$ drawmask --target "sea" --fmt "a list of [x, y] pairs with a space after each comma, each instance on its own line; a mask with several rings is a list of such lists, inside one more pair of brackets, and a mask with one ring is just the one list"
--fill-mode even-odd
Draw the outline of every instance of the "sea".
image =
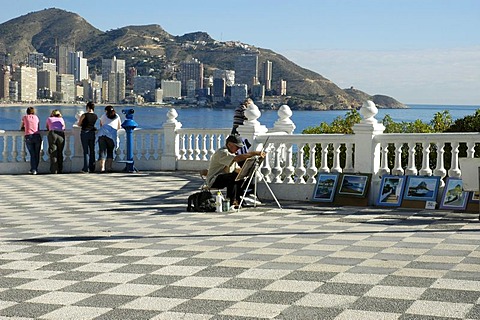
[[[436, 113], [448, 110], [454, 120], [469, 115], [474, 115], [476, 110], [480, 109], [480, 105], [436, 105], [412, 104], [406, 109], [379, 109], [376, 119], [380, 121], [388, 114], [396, 122], [412, 122], [416, 120], [420, 120], [427, 123], [431, 121]], [[234, 109], [228, 108], [174, 107], [178, 114], [177, 120], [182, 123], [182, 128], [231, 128]], [[123, 121], [125, 117], [121, 110], [134, 109], [133, 119], [137, 122], [139, 128], [150, 129], [160, 128], [167, 119], [166, 114], [173, 106], [115, 106]], [[305, 128], [318, 126], [321, 122], [331, 123], [335, 118], [344, 116], [348, 111], [342, 110], [315, 111], [309, 110], [301, 111], [293, 110], [291, 118], [296, 127], [294, 133], [301, 133]], [[35, 110], [40, 119], [41, 129], [45, 129], [44, 123], [52, 110], [59, 109], [62, 113], [68, 129], [76, 122], [75, 114], [85, 110], [84, 105], [37, 105]], [[0, 105], [0, 130], [19, 130], [21, 119], [29, 105], [16, 106]], [[274, 124], [278, 119], [278, 110], [261, 110], [259, 122], [268, 128], [272, 128]], [[95, 111], [99, 116], [103, 113], [103, 106], [99, 105]]]

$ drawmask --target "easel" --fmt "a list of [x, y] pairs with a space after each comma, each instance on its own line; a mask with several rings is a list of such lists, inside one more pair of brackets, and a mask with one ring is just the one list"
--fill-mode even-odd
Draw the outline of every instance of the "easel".
[[[260, 164], [263, 162], [263, 158], [258, 156], [254, 156], [246, 160], [244, 165], [242, 166], [242, 170], [239, 174], [240, 177], [244, 176], [248, 177], [248, 182], [238, 208], [237, 211], [239, 211], [243, 202], [245, 198], [253, 178], [257, 176], [258, 169], [260, 168]], [[282, 209], [280, 204], [265, 178], [263, 174], [259, 173], [259, 177], [264, 183], [280, 209]], [[257, 193], [257, 179], [255, 179], [254, 188], [254, 192], [255, 198]], [[254, 200], [254, 207], [256, 207], [256, 200]], [[250, 172], [244, 173], [244, 169]]]

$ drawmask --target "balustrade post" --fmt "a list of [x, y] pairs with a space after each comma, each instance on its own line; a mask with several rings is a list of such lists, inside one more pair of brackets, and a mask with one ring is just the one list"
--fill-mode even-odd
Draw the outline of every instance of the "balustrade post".
[[182, 128], [182, 124], [176, 119], [178, 115], [177, 111], [172, 107], [167, 113], [167, 121], [163, 124], [164, 132], [164, 140], [165, 146], [161, 157], [162, 161], [162, 170], [177, 170], [177, 161], [180, 155], [180, 147], [179, 136], [175, 130]]
[[261, 117], [261, 113], [259, 109], [254, 103], [250, 103], [245, 110], [244, 114], [247, 119], [242, 126], [241, 124], [237, 129], [238, 133], [243, 137], [241, 138], [247, 139], [252, 145], [251, 150], [255, 150], [257, 147], [255, 141], [257, 135], [265, 134], [268, 130], [265, 125], [261, 125], [261, 123], [257, 120]]
[[288, 134], [293, 134], [293, 132], [296, 127], [294, 123], [291, 119], [292, 114], [293, 114], [289, 106], [287, 105], [282, 105], [278, 110], [277, 115], [278, 113], [278, 118], [276, 122], [274, 124], [273, 128], [269, 130], [270, 133], [277, 132], [284, 132]]
[[359, 122], [361, 123], [353, 125], [353, 130], [355, 134], [355, 147], [354, 166], [356, 172], [371, 173], [375, 176], [378, 172], [380, 167], [380, 161], [381, 157], [380, 150], [380, 143], [374, 141], [375, 136], [382, 134], [385, 129], [384, 125], [378, 122], [374, 117], [378, 112], [378, 110], [372, 101], [367, 101], [362, 106], [359, 113], [365, 118]]

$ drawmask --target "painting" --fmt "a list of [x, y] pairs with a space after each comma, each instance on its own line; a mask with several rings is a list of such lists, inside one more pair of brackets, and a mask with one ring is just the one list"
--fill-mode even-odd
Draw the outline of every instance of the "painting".
[[375, 205], [382, 206], [400, 206], [402, 200], [406, 178], [405, 176], [382, 175], [382, 178], [378, 198]]
[[334, 198], [335, 192], [337, 187], [338, 179], [339, 175], [335, 173], [320, 173], [317, 177], [317, 181], [312, 198], [312, 201], [327, 202], [332, 202]]
[[434, 176], [408, 176], [405, 189], [404, 196], [403, 200], [436, 201], [440, 180], [440, 177]]
[[451, 178], [449, 177], [446, 182], [442, 197], [440, 204], [440, 209], [448, 209], [465, 210], [468, 200], [469, 192], [463, 190], [463, 183], [462, 179], [456, 178]]
[[371, 174], [341, 174], [341, 180], [339, 189], [338, 194], [341, 195], [360, 197], [365, 197], [367, 193], [371, 177]]

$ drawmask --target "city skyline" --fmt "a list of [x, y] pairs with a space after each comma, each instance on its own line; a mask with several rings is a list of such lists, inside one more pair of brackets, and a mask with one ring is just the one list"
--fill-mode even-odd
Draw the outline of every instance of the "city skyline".
[[165, 5], [149, 0], [137, 0], [134, 7], [127, 1], [109, 1], [95, 2], [88, 0], [81, 3], [50, 0], [39, 3], [24, 0], [20, 0], [16, 6], [0, 12], [0, 24], [7, 21], [34, 11], [55, 7], [79, 14], [96, 28], [105, 31], [131, 25], [157, 24], [170, 34], [177, 35], [199, 31], [207, 32], [214, 39], [223, 41], [232, 40], [272, 50], [283, 55], [300, 66], [316, 72], [343, 88], [353, 87], [371, 94], [385, 94], [407, 104], [421, 103], [453, 105], [458, 104], [475, 105], [480, 104], [480, 36], [477, 31], [480, 26], [480, 0], [432, 0], [416, 1], [410, 0], [394, 1], [372, 0], [327, 0], [323, 1], [303, 0], [293, 3], [276, 3], [269, 0], [258, 2], [248, 0], [242, 1], [242, 7], [229, 8], [224, 2], [212, 1], [207, 6], [193, 1], [179, 1]]

